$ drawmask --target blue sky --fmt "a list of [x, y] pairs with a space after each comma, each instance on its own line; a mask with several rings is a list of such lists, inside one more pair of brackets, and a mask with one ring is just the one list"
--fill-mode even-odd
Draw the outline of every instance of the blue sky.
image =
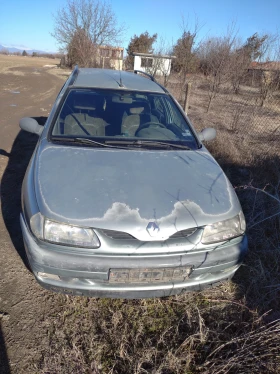
[[[202, 27], [200, 37], [221, 35], [225, 33], [229, 24], [234, 21], [240, 37], [244, 39], [256, 32], [261, 33], [275, 33], [280, 30], [280, 0], [234, 0], [202, 0], [198, 1], [180, 0], [111, 0], [112, 7], [120, 23], [125, 23], [127, 28], [123, 43], [123, 47], [127, 47], [129, 40], [134, 34], [138, 35], [146, 30], [151, 34], [156, 33], [171, 42], [175, 42], [180, 37], [181, 31], [180, 26], [182, 14], [187, 21], [192, 26], [196, 15]], [[0, 44], [8, 46], [19, 46], [23, 48], [38, 49], [48, 51], [58, 51], [58, 46], [55, 40], [50, 34], [53, 29], [53, 14], [66, 3], [66, 0], [0, 0]]]

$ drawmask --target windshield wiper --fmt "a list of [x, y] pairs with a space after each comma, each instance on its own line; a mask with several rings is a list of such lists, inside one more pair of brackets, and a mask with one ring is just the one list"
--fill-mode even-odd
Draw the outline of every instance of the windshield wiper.
[[63, 137], [56, 137], [54, 136], [50, 139], [57, 141], [63, 141], [76, 143], [87, 144], [94, 146], [104, 147], [113, 148], [120, 148], [122, 149], [127, 147], [117, 147], [113, 145], [106, 144], [101, 142], [98, 142], [94, 140], [86, 138], [82, 138], [76, 137], [75, 138], [67, 137], [61, 136]]
[[106, 140], [106, 144], [126, 145], [137, 146], [141, 147], [144, 146], [158, 147], [167, 148], [173, 148], [189, 150], [192, 149], [186, 145], [177, 144], [159, 141], [147, 140], [137, 140], [133, 141], [125, 140]]
[[158, 147], [166, 149], [167, 148], [173, 148], [180, 149], [188, 150], [192, 149], [185, 145], [163, 142], [159, 141], [141, 140], [136, 140], [132, 141], [128, 140], [107, 140], [103, 143], [104, 142], [100, 142], [90, 139], [81, 137], [75, 137], [53, 136], [51, 139], [55, 141], [63, 141], [76, 143], [87, 144], [94, 146], [103, 147], [123, 149], [129, 149], [128, 145], [129, 146], [136, 147]]

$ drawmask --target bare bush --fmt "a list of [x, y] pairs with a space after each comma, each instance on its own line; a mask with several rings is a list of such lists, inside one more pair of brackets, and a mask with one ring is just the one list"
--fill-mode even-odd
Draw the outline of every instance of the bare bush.
[[[275, 38], [268, 35], [262, 35], [260, 36], [256, 33], [249, 37], [244, 44], [239, 41], [235, 32], [234, 24], [229, 28], [226, 36], [217, 38], [210, 38], [202, 43], [198, 50], [198, 56], [200, 60], [200, 67], [208, 82], [208, 88], [209, 100], [207, 108], [208, 113], [213, 100], [219, 92], [221, 87], [230, 83], [235, 94], [239, 94], [241, 84], [244, 80], [247, 74], [253, 60], [267, 57], [273, 41]], [[261, 83], [260, 97], [266, 99], [268, 91], [272, 91], [272, 84], [267, 82], [267, 77], [263, 75]], [[273, 87], [277, 90], [277, 85]]]
[[261, 77], [259, 81], [259, 86], [260, 106], [264, 106], [265, 102], [267, 102], [273, 98], [275, 93], [280, 90], [280, 47], [279, 36], [275, 35], [269, 35], [264, 45], [265, 52], [269, 54], [266, 56], [272, 60], [265, 63], [259, 65], [261, 73]]
[[263, 70], [262, 73], [259, 90], [260, 102], [260, 106], [262, 107], [269, 99], [273, 98], [273, 94], [279, 90], [280, 88], [280, 63], [278, 63], [279, 67], [274, 70], [267, 70], [269, 71]]
[[240, 93], [240, 86], [246, 75], [249, 67], [250, 67], [251, 60], [246, 48], [242, 47], [240, 48], [236, 48], [232, 53], [230, 59], [231, 72], [230, 73], [230, 80], [232, 87], [233, 91], [236, 95]]
[[200, 66], [203, 73], [207, 79], [208, 85], [208, 91], [209, 99], [207, 108], [207, 112], [209, 111], [213, 100], [217, 95], [222, 85], [230, 81], [231, 75], [231, 57], [232, 49], [234, 45], [236, 37], [234, 30], [234, 28], [231, 28], [226, 36], [222, 37], [210, 38], [202, 43], [199, 48], [198, 53], [200, 60]]

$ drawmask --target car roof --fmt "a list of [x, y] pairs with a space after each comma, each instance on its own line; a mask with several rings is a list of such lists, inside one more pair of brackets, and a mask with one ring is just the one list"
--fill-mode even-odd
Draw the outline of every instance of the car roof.
[[79, 68], [76, 74], [76, 79], [69, 85], [76, 87], [96, 88], [109, 89], [114, 89], [144, 91], [148, 91], [160, 93], [164, 93], [166, 92], [157, 82], [152, 80], [151, 78], [142, 76], [131, 72], [116, 70], [105, 69], [87, 68]]

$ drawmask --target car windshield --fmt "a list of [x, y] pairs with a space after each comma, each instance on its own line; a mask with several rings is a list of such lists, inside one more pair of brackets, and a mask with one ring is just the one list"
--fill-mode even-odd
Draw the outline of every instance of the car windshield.
[[141, 144], [158, 141], [158, 142], [172, 144], [180, 144], [192, 149], [197, 148], [197, 143], [191, 129], [175, 103], [170, 96], [166, 94], [113, 90], [79, 89], [71, 89], [68, 94], [63, 104], [52, 128], [51, 133], [53, 139], [76, 138], [84, 138], [93, 140], [104, 143], [125, 144]]

